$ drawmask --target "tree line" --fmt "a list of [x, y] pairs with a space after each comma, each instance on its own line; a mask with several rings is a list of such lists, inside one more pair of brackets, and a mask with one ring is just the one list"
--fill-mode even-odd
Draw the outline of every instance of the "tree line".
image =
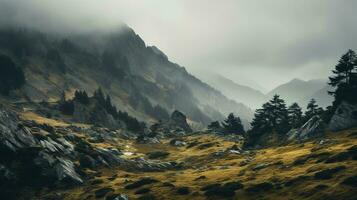
[[[268, 133], [286, 134], [289, 130], [299, 128], [310, 119], [317, 114], [324, 121], [328, 123], [336, 109], [343, 101], [347, 102], [351, 104], [357, 104], [357, 58], [356, 53], [352, 50], [348, 50], [341, 58], [329, 78], [328, 84], [334, 88], [334, 91], [329, 91], [328, 93], [334, 96], [334, 100], [333, 104], [325, 109], [319, 107], [314, 99], [310, 100], [306, 108], [306, 112], [304, 113], [298, 103], [294, 103], [287, 107], [285, 102], [279, 95], [275, 95], [272, 99], [262, 105], [263, 106], [255, 111], [250, 130], [248, 130], [246, 135], [250, 137], [251, 141], [263, 134]], [[211, 123], [208, 127], [208, 129], [215, 130], [219, 130], [228, 133], [236, 133], [244, 135], [244, 130], [239, 117], [236, 117], [231, 113], [223, 123], [216, 121]]]
[[113, 105], [110, 95], [105, 95], [100, 87], [94, 92], [92, 97], [89, 97], [86, 91], [75, 91], [74, 98], [67, 100], [65, 99], [65, 95], [63, 92], [60, 102], [59, 106], [59, 110], [64, 114], [69, 115], [73, 115], [75, 107], [75, 102], [79, 103], [87, 107], [91, 107], [92, 110], [90, 118], [90, 122], [93, 123], [102, 119], [98, 119], [98, 112], [104, 111], [113, 116], [114, 119], [124, 122], [128, 130], [136, 132], [143, 132], [146, 126], [144, 122], [141, 122], [134, 117], [131, 116], [126, 112], [118, 110], [115, 105]]

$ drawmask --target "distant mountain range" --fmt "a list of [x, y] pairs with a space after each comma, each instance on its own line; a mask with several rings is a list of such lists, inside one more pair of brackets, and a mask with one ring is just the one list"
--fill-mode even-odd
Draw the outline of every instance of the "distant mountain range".
[[294, 79], [286, 83], [281, 85], [277, 87], [268, 93], [267, 96], [269, 98], [273, 97], [276, 94], [280, 95], [287, 103], [289, 105], [295, 102], [297, 102], [301, 107], [305, 109], [307, 104], [310, 99], [314, 98], [319, 106], [324, 107], [331, 105], [333, 100], [332, 96], [328, 95], [327, 91], [331, 89], [327, 86], [327, 80], [323, 80], [319, 79], [306, 81], [298, 79]]
[[294, 79], [288, 82], [278, 86], [269, 92], [265, 94], [249, 86], [242, 85], [220, 75], [214, 74], [204, 76], [204, 80], [218, 90], [219, 90], [226, 96], [238, 102], [240, 102], [248, 106], [253, 109], [260, 108], [262, 104], [272, 98], [276, 94], [280, 95], [284, 99], [288, 105], [292, 104], [293, 102], [297, 102], [304, 110], [308, 102], [313, 97], [321, 107], [326, 107], [332, 104], [333, 98], [332, 96], [328, 95], [327, 91], [331, 90], [327, 84], [327, 80], [313, 80], [305, 81], [298, 79]]
[[226, 96], [238, 102], [241, 102], [246, 105], [253, 109], [260, 107], [266, 100], [266, 95], [259, 91], [248, 86], [243, 85], [236, 83], [233, 81], [220, 75], [214, 74], [210, 74], [205, 77], [206, 82], [211, 85], [215, 88], [220, 91]]

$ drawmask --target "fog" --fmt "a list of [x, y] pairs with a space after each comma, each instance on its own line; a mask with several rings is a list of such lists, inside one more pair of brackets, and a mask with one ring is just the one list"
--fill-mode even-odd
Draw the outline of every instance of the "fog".
[[67, 33], [89, 31], [109, 31], [118, 28], [124, 23], [133, 28], [144, 40], [149, 45], [154, 45], [167, 54], [170, 60], [184, 66], [195, 75], [202, 76], [207, 72], [220, 74], [238, 82], [248, 83], [253, 81], [266, 89], [270, 89], [293, 78], [309, 79], [326, 78], [339, 57], [348, 49], [357, 49], [357, 16], [355, 12], [357, 1], [351, 0], [338, 1], [328, 0], [273, 0], [269, 1], [249, 0], [228, 0], [224, 1], [206, 0], [161, 0], [143, 1], [121, 0], [63, 0], [59, 1], [25, 0], [0, 0], [0, 22], [1, 26], [13, 25], [38, 29], [43, 31]]

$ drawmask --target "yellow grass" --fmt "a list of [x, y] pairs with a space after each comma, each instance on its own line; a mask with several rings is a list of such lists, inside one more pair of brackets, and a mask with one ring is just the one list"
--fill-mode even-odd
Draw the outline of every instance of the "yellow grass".
[[[100, 170], [102, 174], [96, 179], [101, 179], [105, 182], [94, 186], [87, 183], [82, 186], [63, 191], [65, 194], [65, 199], [95, 199], [94, 190], [105, 187], [110, 187], [114, 189], [116, 193], [123, 193], [129, 195], [130, 199], [137, 199], [140, 195], [134, 194], [136, 189], [132, 190], [124, 189], [127, 184], [147, 176], [151, 177], [161, 182], [140, 187], [145, 187], [150, 188], [152, 194], [158, 199], [178, 200], [191, 199], [207, 199], [200, 189], [204, 186], [215, 183], [222, 183], [234, 181], [239, 181], [244, 184], [245, 188], [257, 183], [268, 182], [276, 184], [283, 183], [300, 176], [308, 176], [311, 178], [298, 184], [257, 194], [249, 194], [245, 189], [237, 190], [234, 199], [322, 199], [332, 195], [337, 196], [344, 195], [344, 197], [355, 194], [352, 188], [343, 186], [340, 184], [347, 176], [356, 175], [357, 167], [357, 161], [351, 160], [335, 163], [316, 162], [316, 159], [312, 159], [301, 165], [293, 165], [292, 163], [298, 158], [302, 156], [311, 154], [313, 148], [319, 145], [312, 142], [307, 142], [303, 144], [292, 144], [281, 147], [273, 147], [259, 150], [248, 156], [254, 159], [246, 165], [239, 165], [242, 161], [247, 160], [248, 155], [232, 155], [224, 156], [220, 158], [213, 156], [215, 152], [227, 149], [236, 143], [227, 141], [220, 137], [206, 134], [191, 136], [181, 138], [188, 143], [193, 142], [201, 143], [191, 148], [181, 147], [174, 147], [169, 144], [169, 140], [162, 140], [162, 144], [138, 144], [132, 141], [119, 140], [117, 146], [124, 150], [134, 151], [137, 156], [145, 156], [146, 153], [159, 150], [166, 151], [170, 153], [168, 157], [160, 160], [167, 161], [185, 162], [187, 168], [180, 170], [171, 170], [163, 172], [129, 172], [119, 167], [112, 169], [104, 168]], [[317, 152], [328, 152], [332, 154], [341, 152], [354, 145], [357, 145], [357, 141], [356, 137], [348, 137], [348, 134], [357, 130], [354, 129], [337, 133], [330, 133], [326, 136], [332, 141]], [[348, 169], [346, 169], [327, 180], [316, 180], [312, 177], [317, 171], [343, 165]], [[165, 181], [173, 184], [177, 187], [186, 186], [190, 188], [191, 192], [189, 195], [178, 195], [176, 189], [162, 186]], [[281, 169], [281, 165], [272, 165], [259, 170], [253, 170], [252, 168], [257, 165], [263, 163], [273, 164], [280, 161], [286, 167]], [[204, 149], [199, 149], [198, 145], [208, 143], [214, 143], [214, 146]], [[315, 187], [321, 184], [327, 185], [329, 187], [320, 191], [316, 191]], [[107, 179], [117, 174], [117, 178], [111, 181]], [[226, 199], [224, 198], [214, 197], [208, 199]], [[196, 180], [200, 176], [205, 176], [204, 179]]]

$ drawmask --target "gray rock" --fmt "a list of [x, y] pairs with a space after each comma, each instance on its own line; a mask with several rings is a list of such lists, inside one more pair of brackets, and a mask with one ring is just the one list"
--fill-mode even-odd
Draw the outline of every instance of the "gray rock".
[[187, 144], [187, 143], [181, 140], [177, 139], [173, 139], [170, 141], [170, 145], [177, 146], [186, 146]]
[[129, 200], [129, 197], [127, 195], [123, 194], [119, 194], [119, 195], [113, 198], [112, 200]]
[[3, 109], [0, 109], [0, 147], [3, 147], [3, 149], [13, 152], [17, 152], [20, 149], [32, 147], [36, 146], [37, 141], [33, 136], [29, 130], [22, 125], [19, 124], [19, 122], [18, 118], [15, 113], [9, 112]]
[[311, 138], [315, 138], [321, 136], [323, 133], [325, 126], [326, 126], [322, 119], [318, 115], [314, 115], [316, 116], [311, 117], [303, 126], [298, 129], [294, 129], [290, 130], [287, 134], [288, 138], [288, 140], [296, 140], [294, 139], [301, 141], [307, 140]]
[[346, 102], [342, 102], [337, 108], [335, 112], [330, 121], [329, 126], [328, 126], [330, 130], [335, 131], [337, 131], [354, 127], [357, 127], [357, 105], [353, 105]]
[[181, 128], [186, 132], [192, 132], [192, 130], [188, 124], [186, 118], [186, 116], [182, 113], [179, 111], [175, 110], [172, 114], [170, 119], [170, 123], [176, 125]]
[[71, 182], [69, 183], [79, 184], [83, 183], [83, 181], [80, 177], [75, 171], [73, 162], [69, 160], [61, 158], [57, 158], [58, 160], [58, 162], [55, 166], [55, 168], [58, 180], [62, 181]]

